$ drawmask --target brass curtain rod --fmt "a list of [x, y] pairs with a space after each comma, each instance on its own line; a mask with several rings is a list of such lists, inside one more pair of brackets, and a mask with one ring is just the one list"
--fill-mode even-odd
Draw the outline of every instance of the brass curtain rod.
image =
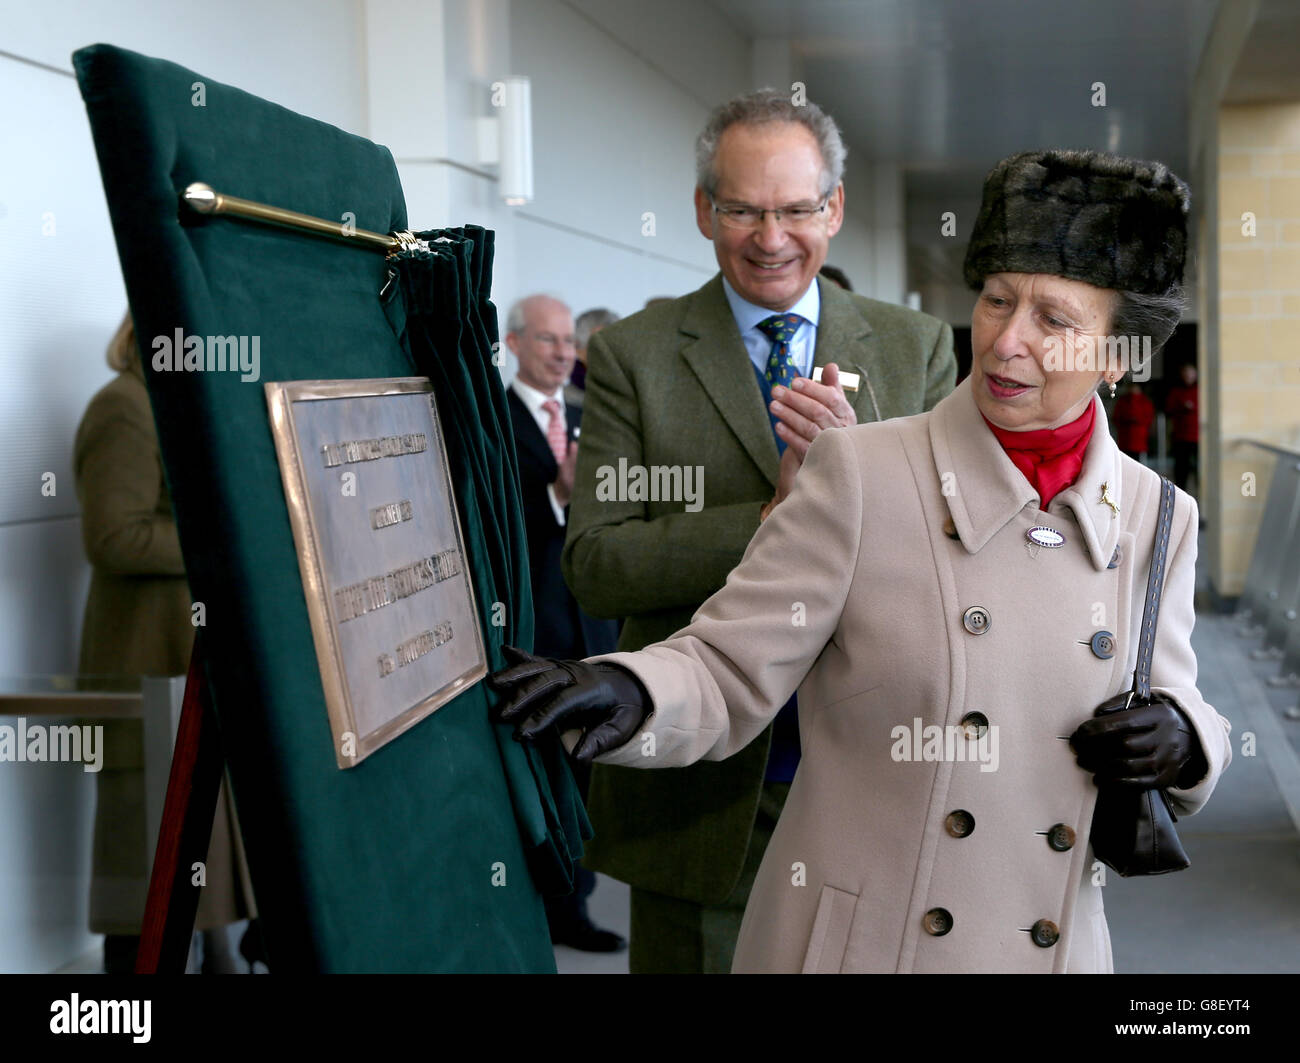
[[390, 235], [344, 225], [302, 213], [217, 192], [205, 183], [196, 182], [187, 186], [182, 194], [182, 201], [198, 213], [219, 215], [223, 214], [300, 229], [348, 241], [354, 241], [370, 249], [391, 252], [407, 249], [428, 249], [427, 244], [406, 231]]

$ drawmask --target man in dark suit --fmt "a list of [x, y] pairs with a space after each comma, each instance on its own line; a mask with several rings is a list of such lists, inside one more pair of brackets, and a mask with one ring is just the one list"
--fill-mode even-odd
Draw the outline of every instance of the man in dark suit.
[[[564, 581], [560, 562], [578, 452], [577, 433], [582, 410], [564, 402], [564, 387], [576, 358], [574, 326], [570, 309], [558, 300], [541, 294], [517, 301], [507, 314], [506, 344], [519, 361], [518, 372], [507, 392], [517, 453], [529, 556], [535, 620], [534, 652], [544, 656], [574, 659], [615, 650], [618, 628], [616, 621], [594, 619], [581, 611]], [[586, 912], [586, 900], [595, 886], [595, 873], [579, 867], [572, 895], [546, 899], [552, 941], [587, 951], [617, 951], [627, 944], [620, 935], [593, 926]], [[590, 768], [573, 763], [574, 773], [585, 800]]]
[[[680, 630], [738, 564], [765, 511], [788, 491], [811, 440], [823, 429], [920, 413], [952, 390], [955, 374], [951, 326], [921, 313], [865, 298], [818, 278], [830, 241], [844, 221], [843, 145], [833, 120], [812, 103], [794, 104], [787, 95], [766, 91], [735, 99], [715, 110], [697, 143], [696, 221], [701, 234], [713, 243], [720, 273], [693, 293], [648, 308], [602, 330], [591, 342], [585, 405], [585, 428], [564, 560], [566, 578], [580, 602], [595, 615], [624, 617], [619, 649], [639, 650]], [[588, 865], [631, 884], [631, 972], [728, 972], [749, 891], [801, 756], [794, 700], [745, 750], [722, 762], [651, 772], [598, 764], [593, 773], [590, 810], [596, 834], [586, 852]], [[658, 470], [656, 482], [693, 482], [691, 494], [612, 490], [613, 470]], [[802, 603], [792, 601], [792, 624], [800, 624]], [[825, 565], [844, 565], [846, 558], [826, 557]], [[810, 378], [825, 366], [822, 383]]]

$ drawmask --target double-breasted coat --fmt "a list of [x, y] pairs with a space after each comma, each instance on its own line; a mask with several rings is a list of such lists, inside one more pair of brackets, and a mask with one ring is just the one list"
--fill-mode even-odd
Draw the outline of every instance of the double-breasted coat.
[[[1041, 511], [1037, 494], [984, 425], [967, 381], [926, 414], [824, 432], [812, 446], [792, 492], [759, 529], [739, 565], [683, 631], [638, 653], [605, 657], [636, 672], [654, 701], [643, 735], [598, 760], [648, 769], [726, 758], [758, 735], [797, 686], [803, 757], [746, 909], [732, 970], [739, 972], [1103, 972], [1113, 969], [1099, 868], [1087, 843], [1097, 787], [1077, 763], [1067, 738], [1105, 700], [1131, 685], [1156, 520], [1159, 478], [1120, 452], [1109, 436], [1101, 403], [1079, 478]], [[1191, 644], [1197, 516], [1194, 500], [1178, 491], [1152, 671], [1152, 688], [1173, 700], [1190, 717], [1210, 767], [1198, 784], [1170, 792], [1180, 815], [1200, 809], [1230, 758], [1229, 725], [1199, 694]], [[1041, 525], [1065, 537], [1059, 548], [1035, 545], [1026, 534]]]

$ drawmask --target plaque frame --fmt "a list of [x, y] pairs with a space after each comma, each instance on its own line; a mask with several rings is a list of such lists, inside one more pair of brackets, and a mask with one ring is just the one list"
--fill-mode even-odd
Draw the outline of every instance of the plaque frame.
[[[489, 672], [473, 579], [469, 571], [458, 504], [451, 480], [444, 437], [431, 383], [426, 377], [339, 380], [314, 380], [264, 383], [272, 433], [294, 540], [338, 768], [345, 769], [354, 767], [483, 678]], [[331, 590], [326, 581], [317, 529], [319, 523], [306, 480], [301, 444], [292, 413], [294, 403], [333, 399], [378, 397], [411, 394], [427, 395], [432, 441], [436, 441], [440, 478], [446, 489], [457, 550], [462, 560], [462, 576], [469, 601], [476, 663], [382, 725], [364, 734], [359, 731], [346, 673]], [[352, 734], [356, 755], [344, 756], [344, 737]]]

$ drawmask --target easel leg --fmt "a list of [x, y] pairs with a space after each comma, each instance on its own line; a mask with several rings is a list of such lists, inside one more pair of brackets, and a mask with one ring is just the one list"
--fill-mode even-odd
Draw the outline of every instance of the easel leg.
[[191, 884], [193, 864], [206, 860], [224, 763], [207, 683], [203, 670], [200, 638], [195, 637], [151, 877], [135, 973], [184, 973], [198, 905], [199, 889]]

